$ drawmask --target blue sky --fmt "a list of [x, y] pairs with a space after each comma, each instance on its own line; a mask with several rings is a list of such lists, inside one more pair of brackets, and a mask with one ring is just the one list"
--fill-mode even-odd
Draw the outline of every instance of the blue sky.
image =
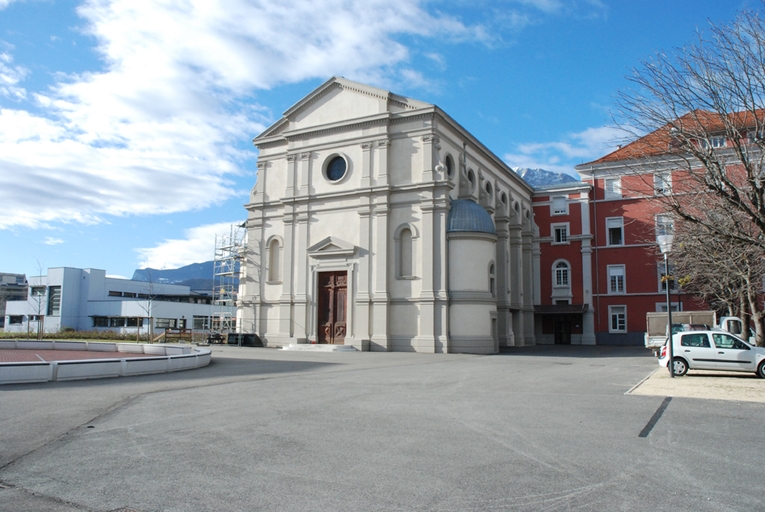
[[704, 0], [271, 0], [175, 0], [166, 2], [133, 0], [0, 0], [0, 271], [38, 275], [41, 268], [64, 266], [105, 269], [109, 275], [131, 276], [136, 267], [172, 268], [213, 258], [214, 235], [247, 218], [243, 206], [256, 179], [257, 153], [250, 140], [310, 91], [336, 74], [440, 106], [511, 166], [541, 168], [575, 174], [574, 166], [609, 153], [619, 135], [611, 119], [615, 92], [630, 86], [623, 76], [653, 54], [687, 44], [711, 23], [729, 23], [743, 7], [763, 9], [759, 2]]

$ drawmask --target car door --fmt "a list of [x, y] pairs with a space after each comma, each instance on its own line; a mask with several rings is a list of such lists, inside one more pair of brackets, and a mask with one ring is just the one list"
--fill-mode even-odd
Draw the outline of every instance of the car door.
[[717, 368], [724, 370], [747, 371], [754, 371], [755, 367], [755, 352], [748, 344], [729, 334], [725, 333], [713, 333], [712, 336], [716, 354]]
[[698, 369], [716, 369], [716, 357], [715, 350], [710, 343], [708, 334], [703, 332], [694, 332], [680, 335], [680, 346], [675, 348], [675, 356], [683, 356], [688, 362], [689, 368]]

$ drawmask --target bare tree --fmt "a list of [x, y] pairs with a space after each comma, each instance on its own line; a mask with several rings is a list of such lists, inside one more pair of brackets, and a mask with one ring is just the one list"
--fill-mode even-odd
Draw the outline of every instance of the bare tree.
[[730, 232], [719, 229], [715, 219], [688, 208], [689, 201], [667, 202], [680, 217], [691, 222], [703, 224], [712, 233], [765, 247], [765, 180], [762, 173], [765, 154], [765, 40], [765, 21], [760, 13], [743, 10], [731, 25], [711, 25], [709, 38], [700, 35], [696, 43], [677, 50], [672, 54], [659, 53], [627, 77], [637, 88], [621, 91], [618, 96], [619, 124], [634, 136], [647, 133], [634, 148], [636, 160], [654, 159], [658, 155], [667, 155], [666, 165], [686, 171], [688, 180], [685, 192], [689, 194], [713, 193], [721, 199], [720, 207], [743, 213], [739, 221], [752, 223], [757, 229]]
[[[154, 311], [154, 302], [157, 296], [151, 271], [149, 268], [148, 273], [148, 281], [146, 297], [145, 298], [145, 302], [138, 302], [139, 306], [146, 314], [149, 321], [148, 330], [148, 339], [150, 343], [153, 342], [154, 334], [154, 319], [153, 315]], [[137, 342], [140, 338], [140, 325], [138, 325], [137, 332]]]
[[[47, 310], [49, 298], [47, 274], [45, 274], [45, 281], [38, 282], [33, 286], [30, 282], [28, 300], [35, 312], [36, 320], [36, 337], [39, 341], [43, 338], [44, 330], [44, 321]], [[44, 270], [43, 266], [38, 259], [37, 264], [38, 275], [42, 280]], [[27, 325], [27, 338], [30, 338], [31, 332], [31, 322], [28, 318]]]
[[[728, 316], [739, 316], [747, 326], [751, 318], [755, 326], [757, 344], [765, 347], [765, 314], [759, 297], [765, 272], [765, 261], [762, 257], [762, 251], [758, 246], [746, 243], [732, 243], [708, 232], [704, 226], [691, 223], [685, 223], [678, 227], [674, 245], [673, 258], [675, 264], [674, 279], [688, 292], [700, 296], [717, 311]], [[720, 223], [725, 223], [727, 219], [720, 219]]]
[[618, 123], [636, 140], [621, 150], [624, 158], [630, 160], [637, 175], [670, 170], [674, 182], [670, 193], [655, 195], [654, 200], [664, 212], [671, 213], [676, 220], [676, 237], [682, 248], [678, 265], [686, 274], [686, 288], [746, 318], [750, 315], [756, 324], [758, 344], [764, 343], [762, 306], [757, 295], [762, 291], [762, 260], [765, 244], [765, 21], [761, 12], [745, 10], [729, 25], [710, 24], [708, 35], [700, 33], [695, 43], [668, 53], [658, 53], [627, 77], [635, 87], [618, 93]]

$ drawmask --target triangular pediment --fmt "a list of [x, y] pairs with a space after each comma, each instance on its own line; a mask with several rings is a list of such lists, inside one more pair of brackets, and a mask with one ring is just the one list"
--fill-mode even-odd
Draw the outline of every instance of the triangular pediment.
[[356, 246], [350, 243], [336, 237], [330, 236], [309, 247], [307, 251], [310, 256], [316, 258], [327, 257], [352, 256], [356, 251]]
[[285, 112], [282, 118], [254, 139], [255, 143], [290, 132], [308, 130], [321, 127], [332, 126], [350, 121], [355, 121], [403, 111], [432, 107], [430, 104], [394, 94], [386, 90], [351, 81], [340, 77], [333, 77], [306, 96]]

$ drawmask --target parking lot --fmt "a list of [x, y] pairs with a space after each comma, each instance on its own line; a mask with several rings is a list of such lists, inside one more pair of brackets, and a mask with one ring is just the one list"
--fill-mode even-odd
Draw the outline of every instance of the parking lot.
[[[758, 510], [763, 501], [758, 484], [765, 476], [761, 461], [765, 403], [738, 400], [734, 391], [720, 397], [687, 398], [666, 387], [653, 357], [643, 348], [591, 347], [528, 347], [493, 356], [386, 353], [312, 353], [214, 346], [212, 365], [202, 369], [171, 374], [92, 381], [5, 386], [0, 391], [0, 509], [46, 511], [191, 510]], [[689, 374], [676, 384], [690, 387], [694, 379], [714, 390], [721, 377]], [[765, 392], [765, 382], [745, 374], [735, 376], [756, 396]]]

